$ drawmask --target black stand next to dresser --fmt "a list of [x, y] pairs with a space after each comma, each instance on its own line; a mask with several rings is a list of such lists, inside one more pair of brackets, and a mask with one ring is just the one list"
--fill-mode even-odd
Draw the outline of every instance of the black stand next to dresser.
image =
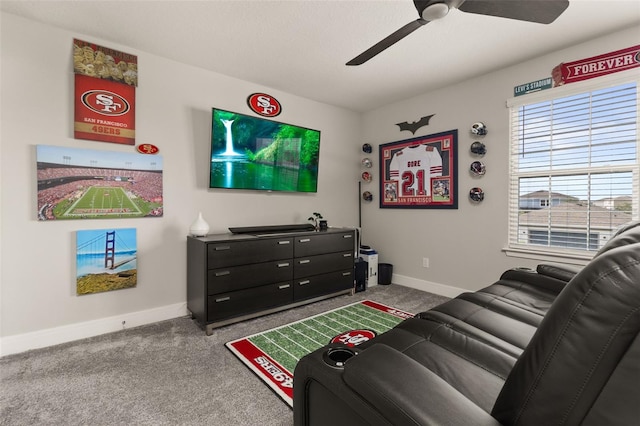
[[354, 293], [354, 255], [356, 251], [355, 230], [344, 228], [331, 228], [325, 231], [308, 231], [258, 235], [238, 234], [220, 234], [203, 237], [187, 237], [187, 307], [196, 321], [211, 335], [214, 328], [343, 294]]

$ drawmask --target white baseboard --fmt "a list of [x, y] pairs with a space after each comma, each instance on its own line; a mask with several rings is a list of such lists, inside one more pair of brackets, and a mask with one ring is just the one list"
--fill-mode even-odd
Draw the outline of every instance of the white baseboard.
[[121, 330], [125, 328], [129, 328], [188, 315], [186, 302], [175, 304], [152, 309], [124, 314], [111, 317], [63, 326], [17, 335], [0, 338], [0, 356], [4, 356], [18, 353], [33, 349], [41, 348]]
[[448, 297], [453, 298], [465, 292], [470, 291], [464, 289], [423, 280], [396, 274], [393, 274], [393, 283], [404, 286]]
[[[119, 315], [111, 317], [42, 330], [18, 335], [0, 338], [0, 356], [4, 356], [55, 345], [117, 331], [127, 328], [134, 327], [188, 315], [186, 303], [179, 303], [158, 308]], [[396, 274], [393, 274], [393, 283], [399, 285], [408, 287], [452, 298], [468, 290]]]

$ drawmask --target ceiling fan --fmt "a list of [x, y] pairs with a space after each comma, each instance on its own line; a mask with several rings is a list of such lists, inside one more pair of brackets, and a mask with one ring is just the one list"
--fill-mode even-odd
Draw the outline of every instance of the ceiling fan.
[[416, 20], [409, 23], [346, 63], [348, 66], [361, 65], [419, 28], [434, 20], [445, 17], [451, 9], [458, 9], [464, 12], [493, 16], [537, 23], [548, 24], [552, 22], [565, 11], [569, 4], [569, 0], [428, 0], [414, 0], [414, 4], [420, 17]]

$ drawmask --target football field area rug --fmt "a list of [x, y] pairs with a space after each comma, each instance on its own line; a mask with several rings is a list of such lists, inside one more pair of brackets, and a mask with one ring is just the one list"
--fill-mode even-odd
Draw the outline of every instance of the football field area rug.
[[226, 347], [230, 350], [248, 367], [282, 398], [288, 405], [292, 407], [293, 387], [293, 372], [298, 361], [305, 355], [330, 343], [342, 343], [348, 346], [355, 346], [392, 328], [407, 318], [414, 317], [412, 314], [369, 300], [364, 300], [253, 335], [226, 343]]

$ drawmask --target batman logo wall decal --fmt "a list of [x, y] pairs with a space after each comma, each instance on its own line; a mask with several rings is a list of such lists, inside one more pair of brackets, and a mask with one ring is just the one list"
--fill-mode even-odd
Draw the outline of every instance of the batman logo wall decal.
[[398, 125], [401, 131], [407, 130], [412, 132], [414, 135], [416, 131], [422, 127], [428, 125], [430, 120], [435, 114], [424, 116], [420, 120], [410, 123], [408, 122], [396, 123], [397, 127]]

